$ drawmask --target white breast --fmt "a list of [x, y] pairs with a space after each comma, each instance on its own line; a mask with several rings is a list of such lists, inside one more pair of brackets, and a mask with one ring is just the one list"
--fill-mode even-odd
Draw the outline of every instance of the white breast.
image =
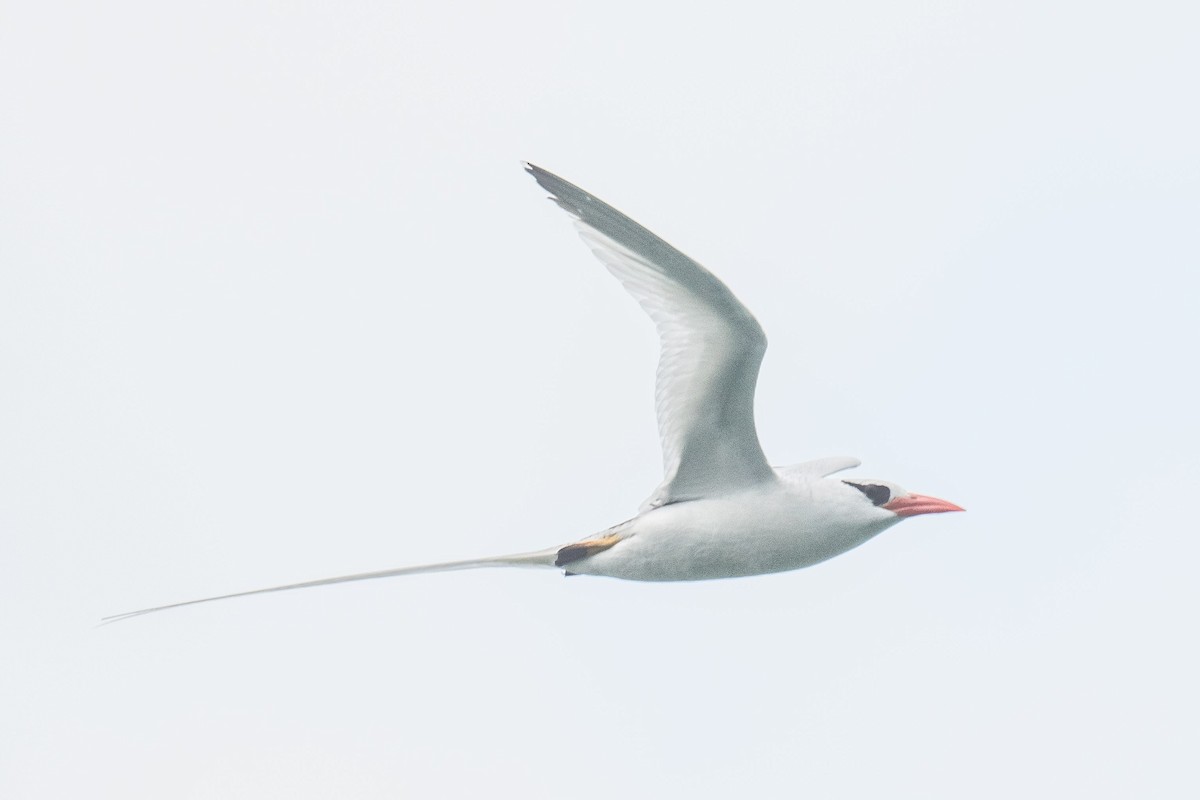
[[570, 572], [649, 581], [696, 580], [754, 575], [791, 570], [818, 563], [860, 545], [899, 520], [894, 515], [877, 510], [842, 491], [834, 480], [820, 480], [794, 483], [774, 483], [733, 494], [668, 505], [648, 512], [629, 522], [631, 534], [614, 547], [570, 565]]

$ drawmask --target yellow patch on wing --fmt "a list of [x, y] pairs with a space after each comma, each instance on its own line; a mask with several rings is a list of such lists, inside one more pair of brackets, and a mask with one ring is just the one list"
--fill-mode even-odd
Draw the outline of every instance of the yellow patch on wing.
[[555, 565], [561, 567], [611, 548], [626, 536], [620, 534], [612, 534], [602, 537], [580, 541], [563, 547], [559, 549], [556, 556]]

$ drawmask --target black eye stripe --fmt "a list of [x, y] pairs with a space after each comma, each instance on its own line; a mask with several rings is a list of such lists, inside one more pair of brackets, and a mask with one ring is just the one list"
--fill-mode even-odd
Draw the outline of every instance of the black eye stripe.
[[887, 487], [873, 484], [860, 484], [849, 481], [842, 481], [845, 483], [863, 492], [874, 505], [880, 506], [886, 503], [890, 500], [891, 492]]

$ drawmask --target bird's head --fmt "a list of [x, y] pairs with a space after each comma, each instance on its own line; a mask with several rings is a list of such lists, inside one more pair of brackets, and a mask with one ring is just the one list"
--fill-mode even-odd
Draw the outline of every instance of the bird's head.
[[893, 483], [879, 480], [857, 479], [852, 481], [843, 479], [842, 483], [856, 493], [855, 501], [870, 504], [897, 517], [901, 518], [925, 514], [964, 511], [961, 507], [944, 500], [910, 492]]

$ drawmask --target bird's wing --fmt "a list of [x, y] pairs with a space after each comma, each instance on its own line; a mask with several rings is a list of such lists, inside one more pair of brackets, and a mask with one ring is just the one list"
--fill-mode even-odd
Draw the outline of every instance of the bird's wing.
[[853, 457], [836, 456], [823, 458], [788, 466], [775, 468], [776, 473], [790, 479], [802, 479], [813, 480], [823, 478], [844, 470], [855, 468], [861, 465], [861, 461]]
[[642, 509], [726, 492], [775, 479], [757, 439], [753, 414], [754, 391], [767, 341], [757, 321], [717, 277], [641, 225], [574, 185], [538, 167], [526, 163], [526, 169], [562, 208], [574, 216], [581, 237], [656, 323], [662, 351], [657, 371], [656, 408], [664, 459], [664, 480]]

